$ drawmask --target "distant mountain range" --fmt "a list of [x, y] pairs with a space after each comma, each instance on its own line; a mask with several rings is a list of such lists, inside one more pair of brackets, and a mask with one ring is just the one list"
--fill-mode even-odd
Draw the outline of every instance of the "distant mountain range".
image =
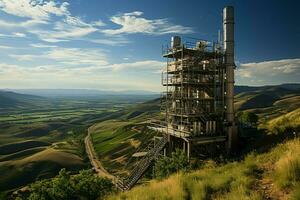
[[[160, 97], [159, 93], [138, 90], [132, 91], [122, 91], [120, 92], [112, 91], [90, 90], [80, 89], [17, 89], [13, 90], [0, 90], [0, 109], [19, 108], [23, 108], [24, 106], [39, 105], [45, 105], [49, 99], [47, 98], [97, 98], [106, 98], [108, 99], [116, 97], [125, 99], [128, 98], [138, 98], [142, 96], [147, 96], [147, 99], [155, 99]], [[258, 87], [246, 86], [235, 86], [236, 102], [237, 103], [236, 107], [242, 109], [246, 109], [264, 107], [272, 105], [274, 102], [286, 97], [296, 96], [300, 96], [300, 84], [281, 84], [283, 85], [263, 86]]]
[[[92, 97], [112, 95], [119, 95], [117, 96], [124, 95], [158, 95], [161, 93], [159, 92], [155, 92], [143, 90], [138, 90], [116, 91], [102, 90], [88, 89], [6, 89], [1, 91], [9, 91], [21, 94], [24, 94], [45, 97]], [[280, 88], [292, 90], [296, 90], [300, 89], [300, 84], [283, 84], [279, 85], [261, 86], [235, 86], [235, 94], [238, 94], [242, 92], [249, 92], [253, 91], [270, 89], [275, 87], [276, 88]]]
[[275, 88], [280, 88], [290, 90], [299, 90], [300, 88], [300, 84], [298, 83], [291, 83], [287, 84], [274, 85], [260, 86], [235, 86], [234, 90], [235, 94], [238, 94], [242, 92], [260, 91], [265, 90], [271, 90]]
[[1, 91], [0, 89], [0, 110], [6, 108], [22, 108], [25, 106], [33, 106], [38, 104], [47, 102], [47, 99], [43, 97], [25, 94], [20, 94], [15, 92], [7, 91]]
[[145, 91], [141, 90], [137, 90], [119, 91], [109, 91], [103, 90], [83, 89], [5, 89], [8, 91], [16, 92], [16, 93], [33, 95], [47, 97], [92, 97], [112, 95], [154, 95], [160, 94], [157, 92]]

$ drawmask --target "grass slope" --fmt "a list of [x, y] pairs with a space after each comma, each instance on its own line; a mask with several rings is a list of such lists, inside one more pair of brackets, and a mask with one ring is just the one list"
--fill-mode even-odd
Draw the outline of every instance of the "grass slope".
[[46, 101], [46, 99], [42, 97], [32, 95], [22, 94], [17, 93], [8, 91], [1, 91], [0, 89], [0, 111], [1, 109], [14, 108], [22, 108], [28, 106], [32, 106], [38, 104], [47, 102]]
[[98, 124], [92, 127], [92, 139], [95, 149], [105, 168], [112, 173], [119, 175], [126, 173], [130, 168], [134, 166], [136, 160], [131, 157], [136, 151], [142, 151], [148, 144], [152, 139], [156, 132], [150, 130], [146, 128], [146, 124], [141, 124], [137, 122], [132, 122], [116, 120], [110, 120]]
[[0, 171], [5, 173], [1, 174], [0, 181], [0, 190], [6, 190], [14, 188], [31, 182], [37, 179], [45, 178], [49, 178], [58, 173], [61, 168], [66, 168], [69, 170], [77, 170], [81, 169], [84, 165], [82, 158], [81, 158], [76, 155], [51, 148], [48, 148], [21, 159], [0, 162]]
[[235, 102], [235, 106], [237, 110], [244, 110], [256, 108], [263, 108], [272, 106], [276, 101], [296, 96], [300, 96], [300, 90], [298, 89], [294, 90], [283, 88], [279, 86], [275, 86], [271, 87], [263, 88], [259, 88], [256, 90], [252, 91], [242, 92], [236, 95]]
[[159, 99], [154, 100], [132, 106], [118, 112], [112, 114], [106, 118], [108, 120], [95, 124], [91, 129], [91, 134], [94, 147], [105, 168], [112, 173], [119, 175], [124, 175], [133, 167], [137, 160], [137, 159], [131, 157], [135, 152], [142, 151], [149, 143], [157, 133], [148, 129], [145, 121], [153, 117], [158, 117], [159, 105]]
[[267, 122], [267, 123], [266, 127], [272, 132], [278, 133], [290, 131], [300, 132], [300, 108], [298, 108], [298, 109], [271, 120]]
[[237, 162], [231, 162], [223, 164], [217, 164], [212, 161], [207, 162], [203, 167], [198, 170], [187, 173], [181, 173], [175, 174], [164, 180], [153, 180], [148, 185], [138, 186], [127, 192], [113, 195], [108, 199], [127, 199], [136, 200], [142, 197], [144, 200], [157, 199], [180, 200], [193, 199], [197, 200], [206, 199], [226, 199], [230, 200], [257, 199], [299, 199], [300, 185], [300, 139], [295, 139], [279, 145], [267, 152], [260, 154], [250, 153], [244, 160]]
[[[86, 157], [83, 141], [87, 128], [96, 122], [100, 122], [109, 119], [122, 118], [129, 118], [133, 119], [136, 116], [143, 115], [143, 112], [138, 113], [130, 106], [140, 100], [134, 100], [133, 97], [121, 99], [116, 98], [110, 101], [106, 100], [90, 99], [46, 99], [46, 103], [41, 107], [37, 106], [20, 107], [5, 111], [0, 109], [0, 169], [1, 173], [0, 180], [0, 191], [21, 187], [38, 179], [52, 177], [56, 175], [61, 168], [66, 168], [74, 172], [80, 169], [88, 167], [89, 163]], [[123, 112], [125, 106], [128, 111]], [[23, 95], [18, 95], [21, 99]], [[139, 104], [141, 108], [144, 104]], [[129, 116], [124, 116], [126, 112]], [[133, 114], [129, 114], [132, 110]], [[132, 140], [133, 144], [136, 141]]]

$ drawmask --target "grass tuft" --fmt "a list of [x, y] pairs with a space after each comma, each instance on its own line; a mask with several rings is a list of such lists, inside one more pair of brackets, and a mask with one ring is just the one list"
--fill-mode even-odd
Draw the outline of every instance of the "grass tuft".
[[275, 175], [275, 180], [279, 187], [282, 188], [287, 188], [292, 186], [294, 187], [300, 183], [300, 145], [298, 144], [299, 140], [295, 140], [293, 141], [288, 143], [288, 149], [284, 155], [276, 162]]

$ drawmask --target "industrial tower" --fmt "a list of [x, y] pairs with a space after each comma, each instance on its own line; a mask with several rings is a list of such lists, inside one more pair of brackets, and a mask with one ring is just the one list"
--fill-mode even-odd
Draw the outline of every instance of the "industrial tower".
[[165, 120], [158, 123], [152, 122], [150, 128], [162, 133], [162, 135], [154, 145], [147, 152], [126, 178], [117, 180], [116, 184], [119, 189], [124, 190], [129, 190], [142, 176], [151, 165], [152, 162], [158, 158], [162, 151], [166, 154], [171, 152], [176, 148], [181, 148], [187, 153], [188, 159], [193, 154], [196, 156], [213, 154], [215, 152], [235, 152], [237, 143], [237, 130], [235, 125], [234, 112], [234, 70], [235, 66], [234, 61], [234, 11], [233, 7], [229, 6], [224, 8], [223, 13], [223, 42], [219, 41], [210, 43], [203, 40], [191, 39], [183, 42], [179, 36], [172, 37], [170, 46], [163, 48], [163, 55], [167, 60], [167, 65], [162, 73], [162, 84], [167, 89], [163, 94], [161, 106], [163, 112], [165, 116]]
[[[233, 105], [234, 87], [234, 12], [233, 7], [229, 6], [224, 8], [223, 13], [223, 45], [221, 41], [210, 43], [204, 40], [190, 39], [182, 42], [180, 36], [173, 36], [171, 39], [171, 45], [163, 48], [163, 55], [167, 60], [167, 64], [162, 73], [162, 84], [167, 89], [164, 94], [161, 108], [165, 116], [166, 126], [160, 129], [163, 133], [168, 135], [168, 141], [170, 151], [176, 147], [183, 148], [189, 157], [193, 150], [201, 149], [202, 153], [210, 152], [217, 147], [225, 148], [230, 152], [235, 150], [237, 139], [237, 134], [234, 121], [234, 109]], [[180, 140], [182, 141], [180, 146]]]

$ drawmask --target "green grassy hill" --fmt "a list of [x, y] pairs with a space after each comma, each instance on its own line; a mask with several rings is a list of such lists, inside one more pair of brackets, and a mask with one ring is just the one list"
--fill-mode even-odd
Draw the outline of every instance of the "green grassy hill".
[[[0, 149], [6, 150], [0, 154], [0, 170], [6, 175], [0, 177], [0, 191], [19, 187], [38, 179], [55, 176], [59, 170], [64, 167], [74, 171], [87, 166], [83, 150], [82, 139], [84, 132], [81, 128], [92, 126], [92, 139], [95, 149], [105, 168], [110, 172], [119, 176], [126, 175], [138, 160], [131, 156], [136, 152], [143, 151], [158, 133], [146, 129], [146, 121], [150, 118], [163, 118], [159, 113], [160, 105], [160, 98], [143, 103], [132, 103], [132, 100], [116, 100], [112, 102], [95, 100], [80, 99], [64, 100], [55, 103], [51, 102], [47, 109], [33, 108], [18, 111], [18, 108], [8, 113], [0, 114]], [[285, 87], [274, 86], [268, 87], [244, 89], [236, 95], [236, 105], [239, 111], [253, 111], [259, 114], [260, 126], [269, 130], [269, 125], [283, 126], [287, 118], [297, 119], [299, 110], [291, 114], [287, 114], [300, 107], [300, 93], [297, 87]], [[257, 177], [245, 176], [248, 172], [247, 159], [244, 161], [212, 166], [213, 170], [201, 172], [198, 170], [186, 176], [193, 182], [194, 180], [201, 185], [203, 180], [209, 179], [201, 174], [206, 172], [216, 179], [217, 183], [205, 183], [202, 189], [197, 186], [189, 185], [184, 181], [185, 175], [180, 174], [170, 178], [170, 185], [175, 179], [188, 185], [175, 185], [183, 196], [192, 197], [193, 190], [197, 191], [204, 189], [210, 199], [231, 199], [230, 195], [235, 189], [236, 185], [242, 184], [240, 193], [256, 198], [260, 198], [260, 193], [247, 186], [252, 184], [251, 180], [257, 181]], [[155, 181], [148, 186], [138, 187], [132, 191], [150, 192], [154, 188], [164, 188], [164, 183]], [[256, 142], [256, 149], [272, 141], [265, 136], [261, 142]], [[222, 170], [229, 171], [224, 180], [230, 186], [223, 187], [222, 178], [220, 174]], [[125, 195], [125, 198], [134, 199], [133, 193], [126, 193], [114, 198], [120, 198]], [[241, 179], [229, 175], [238, 172]], [[256, 166], [260, 171], [262, 166], [254, 160]], [[205, 170], [210, 170], [210, 166], [204, 166]], [[166, 185], [166, 196], [170, 186]], [[151, 186], [151, 190], [144, 189]], [[260, 155], [253, 156], [258, 159]], [[285, 118], [280, 117], [286, 114]], [[78, 128], [79, 132], [74, 130]]]
[[105, 168], [110, 172], [119, 175], [125, 175], [134, 165], [138, 160], [131, 157], [135, 152], [142, 151], [146, 148], [149, 143], [157, 133], [148, 129], [147, 129], [145, 121], [151, 118], [155, 118], [159, 117], [158, 113], [160, 108], [158, 99], [150, 101], [132, 106], [131, 106], [121, 111], [112, 114], [106, 118], [107, 120], [103, 121], [92, 126], [91, 130], [92, 140], [96, 151]]
[[37, 151], [31, 152], [31, 155], [27, 156], [27, 155], [20, 157], [13, 156], [11, 154], [11, 159], [8, 161], [4, 161], [0, 162], [0, 170], [2, 173], [0, 180], [0, 190], [5, 190], [17, 187], [34, 181], [38, 179], [48, 178], [53, 176], [57, 174], [61, 168], [65, 168], [71, 171], [77, 171], [83, 168], [84, 164], [83, 159], [78, 156], [71, 153], [68, 153], [61, 150], [57, 150], [51, 147], [40, 149]]
[[[92, 129], [92, 139], [97, 152], [100, 159], [109, 171], [118, 175], [126, 173], [135, 162], [134, 158], [130, 158], [135, 152], [140, 151], [145, 147], [144, 143], [148, 143], [154, 135], [160, 135], [157, 133], [151, 133], [147, 132], [142, 122], [143, 122], [150, 118], [157, 118], [162, 117], [158, 114], [160, 105], [160, 99], [155, 100], [131, 106], [106, 116], [100, 122], [95, 124]], [[291, 87], [294, 88], [289, 90], [290, 86], [285, 87], [279, 86], [268, 86], [264, 87], [260, 87], [242, 88], [236, 96], [236, 104], [239, 110], [253, 111], [259, 114], [260, 118], [260, 123], [264, 123], [284, 113], [300, 107], [300, 101], [297, 100], [300, 98], [300, 92], [297, 87]]]
[[238, 110], [242, 110], [262, 108], [270, 107], [271, 106], [277, 101], [293, 97], [300, 96], [300, 90], [296, 89], [297, 90], [292, 90], [280, 87], [281, 86], [272, 86], [274, 87], [261, 88], [257, 88], [257, 90], [245, 92], [238, 93], [235, 100], [236, 102], [236, 109]]
[[4, 109], [21, 108], [19, 109], [26, 107], [35, 105], [43, 103], [46, 103], [47, 101], [45, 98], [37, 96], [32, 95], [22, 94], [17, 93], [8, 91], [1, 91], [0, 89], [0, 110]]
[[249, 199], [253, 200], [272, 199], [292, 199], [296, 200], [300, 198], [300, 139], [295, 139], [283, 143], [273, 148], [269, 151], [261, 154], [251, 153], [247, 155], [244, 159], [240, 161], [217, 164], [212, 161], [207, 161], [200, 169], [186, 173], [181, 173], [175, 174], [168, 178], [163, 180], [152, 180], [149, 184], [135, 187], [131, 191], [110, 196], [108, 199], [126, 199], [135, 200], [142, 199], [147, 200], [158, 199], [181, 200], [193, 199], [202, 200], [210, 199], [235, 200], [244, 200]]
[[[157, 113], [157, 109], [160, 104], [154, 103], [153, 105], [140, 103], [136, 106], [131, 106], [137, 102], [140, 102], [143, 97], [141, 96], [136, 100], [131, 96], [126, 99], [125, 97], [112, 99], [112, 100], [94, 98], [90, 99], [82, 98], [84, 99], [54, 99], [42, 98], [29, 95], [23, 95], [9, 92], [5, 93], [6, 97], [12, 96], [16, 99], [24, 100], [24, 105], [21, 107], [11, 107], [0, 111], [0, 170], [2, 175], [0, 177], [0, 191], [12, 190], [41, 179], [55, 176], [61, 168], [66, 168], [74, 173], [81, 169], [90, 167], [89, 162], [86, 156], [83, 139], [87, 131], [87, 127], [97, 123], [111, 119], [120, 120], [139, 118], [150, 113]], [[39, 104], [41, 98], [44, 104]], [[131, 140], [133, 145], [135, 140]], [[25, 104], [26, 100], [29, 104]]]
[[271, 120], [266, 123], [266, 126], [267, 128], [270, 132], [279, 133], [291, 131], [300, 132], [300, 108], [298, 108], [298, 109]]

